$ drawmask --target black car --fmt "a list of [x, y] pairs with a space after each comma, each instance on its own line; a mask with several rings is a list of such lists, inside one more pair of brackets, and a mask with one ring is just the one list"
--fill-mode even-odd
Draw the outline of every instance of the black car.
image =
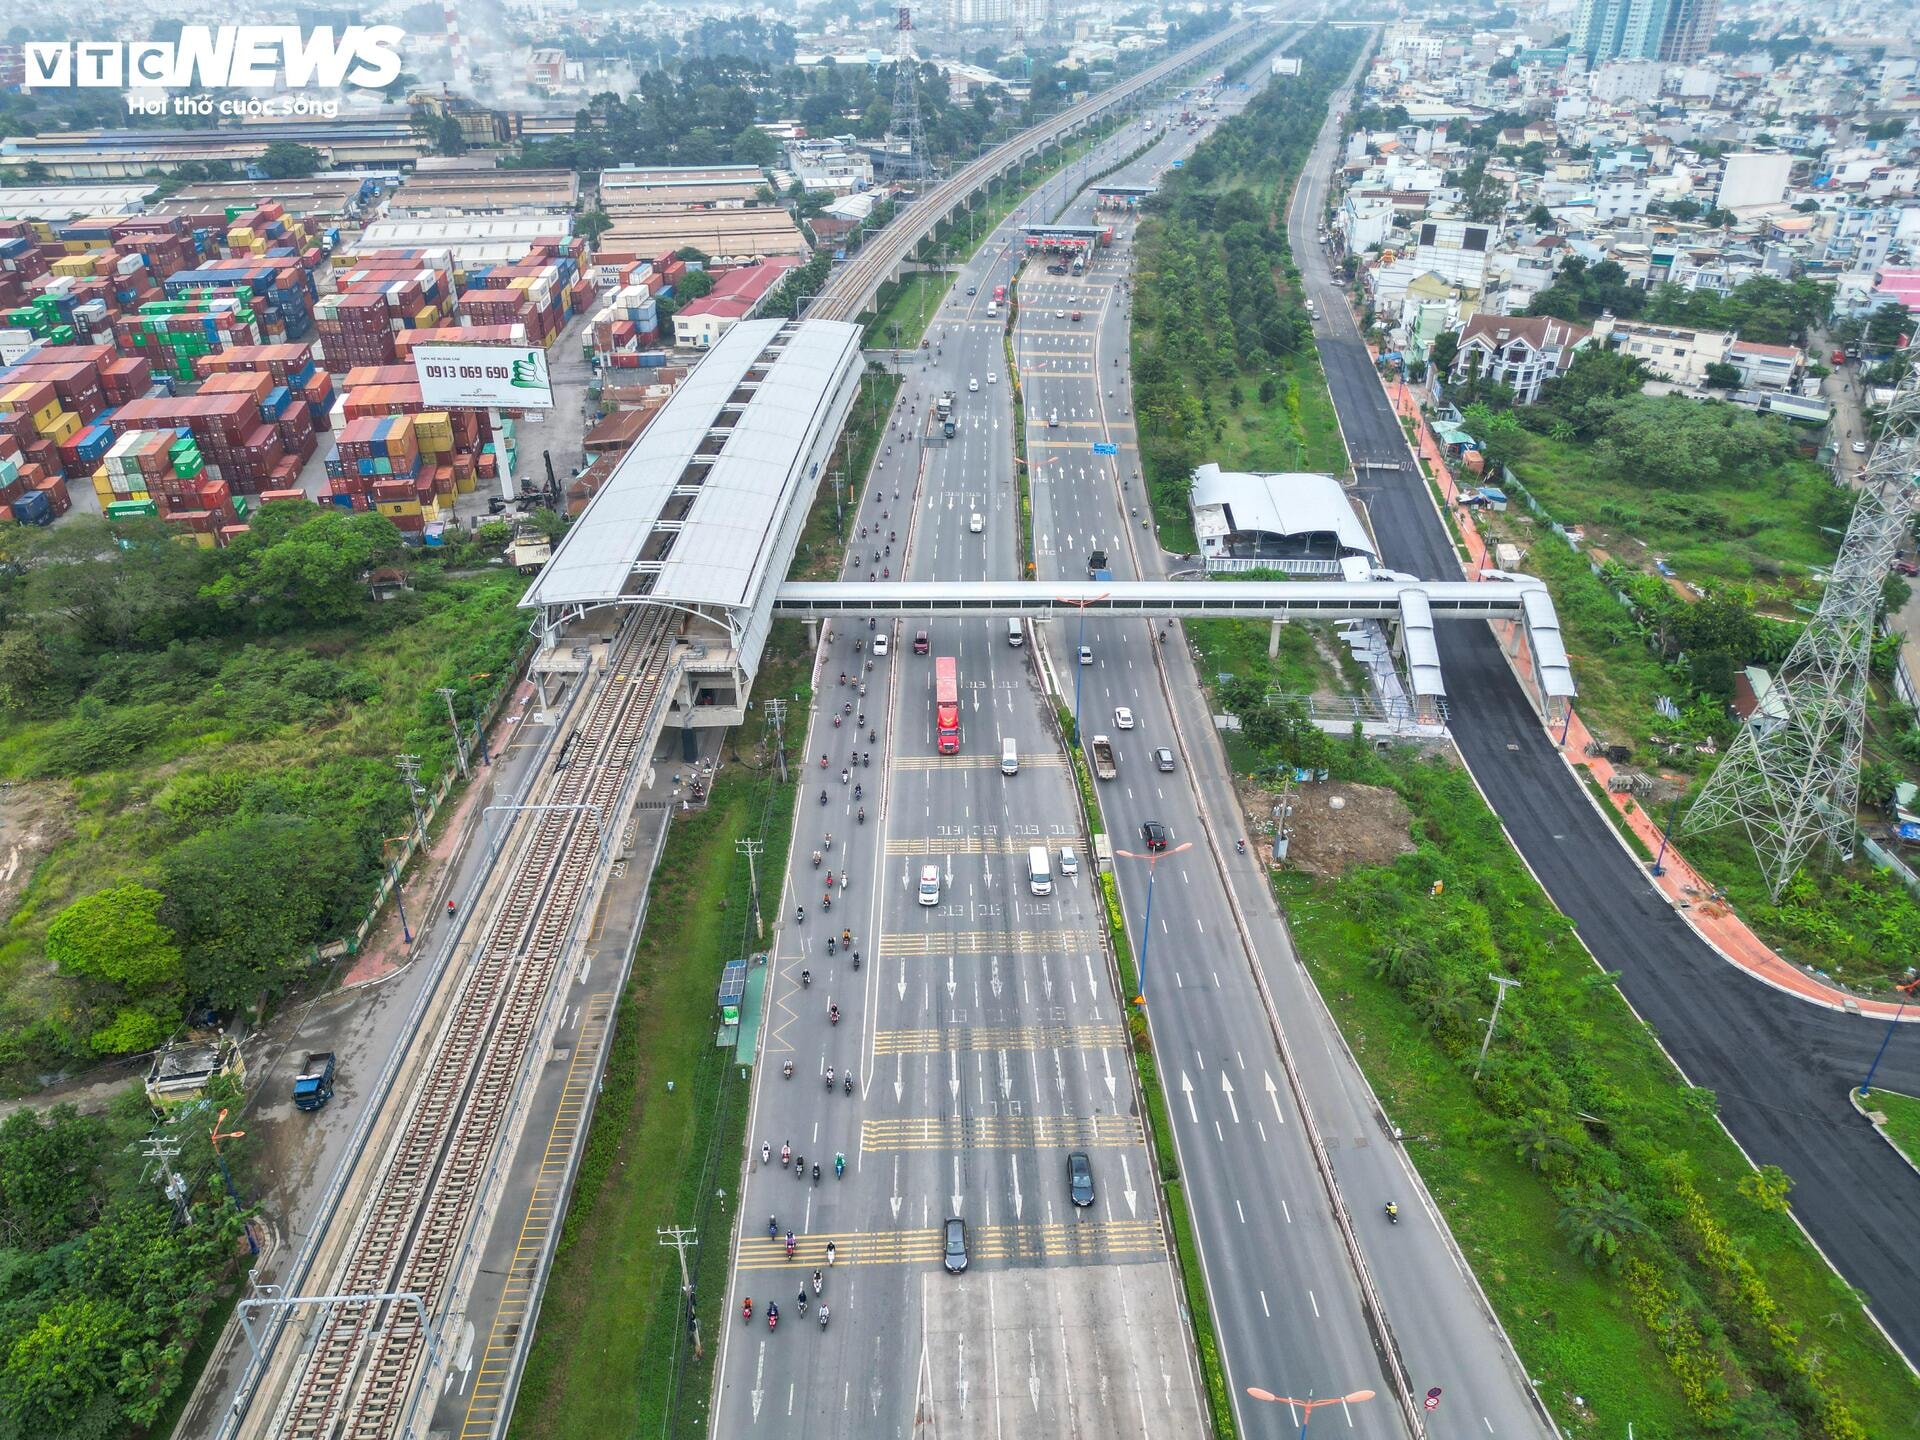
[[969, 1264], [966, 1224], [962, 1217], [949, 1217], [945, 1224], [944, 1266], [949, 1273], [959, 1274], [966, 1270]]
[[1141, 829], [1142, 840], [1150, 852], [1165, 851], [1168, 846], [1169, 834], [1167, 829], [1162, 823], [1155, 821], [1147, 821], [1142, 824]]
[[977, 293], [977, 286], [969, 286], [966, 291], [966, 295], [969, 297], [974, 297]]
[[1083, 1152], [1071, 1152], [1067, 1158], [1067, 1171], [1070, 1199], [1074, 1205], [1084, 1207], [1093, 1205], [1095, 1196], [1094, 1185], [1089, 1156]]

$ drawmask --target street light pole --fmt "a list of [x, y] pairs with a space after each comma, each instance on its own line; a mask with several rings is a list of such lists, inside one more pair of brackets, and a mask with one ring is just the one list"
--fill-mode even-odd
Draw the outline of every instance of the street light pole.
[[1662, 832], [1658, 851], [1651, 868], [1651, 874], [1656, 877], [1664, 875], [1663, 861], [1684, 795], [1684, 791], [1675, 797], [1667, 822]]
[[1258, 1387], [1249, 1386], [1245, 1392], [1252, 1398], [1266, 1402], [1282, 1404], [1299, 1409], [1303, 1413], [1298, 1436], [1304, 1440], [1313, 1410], [1328, 1405], [1361, 1403], [1374, 1398], [1375, 1392], [1368, 1388], [1333, 1397], [1300, 1399], [1278, 1395]]
[[[1079, 662], [1080, 653], [1084, 648], [1084, 629], [1087, 606], [1106, 600], [1107, 595], [1103, 594], [1086, 600], [1058, 599], [1057, 603], [1076, 607], [1079, 611], [1079, 626], [1075, 653], [1073, 657], [1075, 680], [1074, 711], [1074, 745], [1084, 751], [1083, 727], [1081, 721], [1081, 672], [1084, 667]], [[1034, 467], [1030, 464], [1029, 471], [1031, 476]]]
[[1510, 988], [1518, 988], [1522, 983], [1515, 979], [1490, 974], [1489, 978], [1499, 987], [1496, 996], [1496, 1002], [1489, 1020], [1476, 1063], [1474, 1078], [1476, 1082], [1480, 1076], [1485, 1057], [1493, 1037], [1504, 996]]
[[1193, 842], [1188, 841], [1168, 850], [1147, 852], [1143, 854], [1115, 849], [1114, 854], [1121, 857], [1146, 861], [1149, 869], [1149, 879], [1137, 969], [1137, 993], [1134, 997], [1134, 1004], [1145, 1006], [1145, 975], [1151, 936], [1150, 926], [1155, 877], [1158, 861], [1192, 848]]

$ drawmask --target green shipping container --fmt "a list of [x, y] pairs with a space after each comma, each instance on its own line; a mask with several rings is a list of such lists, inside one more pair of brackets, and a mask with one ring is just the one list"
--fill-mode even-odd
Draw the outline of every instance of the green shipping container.
[[120, 501], [110, 503], [106, 508], [106, 516], [111, 520], [119, 520], [135, 518], [157, 518], [157, 505], [151, 500], [144, 501]]

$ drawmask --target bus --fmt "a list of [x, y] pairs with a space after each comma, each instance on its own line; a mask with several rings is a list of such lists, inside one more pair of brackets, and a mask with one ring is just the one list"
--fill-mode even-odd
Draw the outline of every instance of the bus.
[[957, 664], [953, 657], [938, 657], [935, 662], [935, 723], [938, 754], [952, 755], [960, 753], [960, 712], [957, 684]]

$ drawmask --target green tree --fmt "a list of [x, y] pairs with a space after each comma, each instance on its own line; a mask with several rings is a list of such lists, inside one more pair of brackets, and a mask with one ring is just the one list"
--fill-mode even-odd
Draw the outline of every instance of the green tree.
[[17, 713], [30, 710], [45, 697], [51, 678], [51, 664], [45, 641], [39, 634], [27, 629], [12, 629], [0, 637], [0, 706]]
[[270, 179], [284, 179], [310, 176], [324, 164], [322, 154], [314, 147], [287, 141], [273, 141], [267, 145], [258, 163], [262, 172]]
[[1725, 390], [1732, 390], [1739, 387], [1741, 378], [1738, 369], [1733, 365], [1723, 362], [1714, 362], [1705, 367], [1705, 384], [1710, 388]]
[[1453, 331], [1443, 331], [1433, 342], [1430, 352], [1430, 363], [1443, 382], [1450, 376], [1458, 356], [1460, 333]]
[[88, 895], [64, 908], [48, 926], [46, 955], [62, 973], [87, 983], [92, 1009], [111, 1012], [93, 1031], [90, 1040], [97, 1054], [122, 1053], [146, 1049], [162, 1041], [177, 1021], [184, 996], [184, 972], [174, 934], [158, 919], [164, 896], [138, 883], [126, 883]]
[[1552, 214], [1544, 204], [1535, 203], [1526, 216], [1526, 224], [1535, 229], [1547, 231], [1556, 227]]
[[386, 516], [291, 503], [261, 508], [252, 519], [250, 531], [221, 553], [226, 570], [204, 590], [228, 614], [245, 617], [265, 632], [305, 627], [316, 621], [348, 620], [364, 612], [370, 602], [365, 580], [369, 570], [398, 558], [402, 544], [399, 531]]
[[1477, 403], [1466, 406], [1462, 413], [1462, 426], [1478, 444], [1485, 461], [1485, 476], [1490, 483], [1498, 483], [1501, 467], [1515, 464], [1524, 452], [1526, 434], [1511, 411], [1494, 411], [1484, 404]]
[[107, 1129], [99, 1118], [80, 1114], [72, 1105], [59, 1105], [42, 1114], [28, 1107], [17, 1110], [0, 1122], [0, 1244], [10, 1251], [36, 1252], [61, 1243], [83, 1230], [93, 1210], [96, 1172], [104, 1156]]
[[603, 209], [597, 208], [582, 213], [576, 220], [574, 227], [575, 233], [592, 245], [613, 225], [611, 218]]
[[236, 820], [199, 833], [168, 851], [160, 863], [168, 911], [183, 940], [185, 968], [190, 989], [226, 1009], [244, 1006], [261, 993], [278, 993], [304, 965], [306, 948], [327, 937], [329, 929], [344, 922], [365, 878], [376, 868], [373, 836], [360, 845], [332, 825], [300, 816], [270, 815]]
[[1649, 1232], [1637, 1203], [1623, 1192], [1597, 1187], [1582, 1192], [1562, 1206], [1557, 1221], [1558, 1227], [1567, 1235], [1572, 1249], [1590, 1266], [1603, 1265], [1610, 1271], [1616, 1270], [1626, 1257], [1622, 1252], [1633, 1240]]
[[[54, 1437], [112, 1433], [119, 1408], [113, 1394], [123, 1357], [130, 1348], [132, 1326], [126, 1306], [110, 1295], [72, 1294], [55, 1302], [13, 1341], [0, 1367], [0, 1412], [25, 1436]], [[104, 1420], [108, 1427], [96, 1431]]]

